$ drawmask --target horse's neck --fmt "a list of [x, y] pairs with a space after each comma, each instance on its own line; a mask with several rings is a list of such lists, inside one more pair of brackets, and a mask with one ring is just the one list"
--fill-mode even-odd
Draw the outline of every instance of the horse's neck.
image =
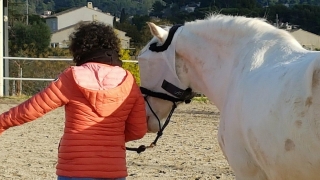
[[221, 110], [223, 106], [225, 98], [227, 91], [228, 82], [230, 82], [232, 66], [236, 63], [236, 58], [232, 52], [239, 51], [236, 49], [231, 49], [234, 47], [231, 45], [219, 44], [214, 44], [204, 39], [197, 37], [193, 39], [182, 34], [177, 43], [177, 47], [176, 51], [178, 55], [176, 63], [177, 69], [177, 73], [182, 82], [189, 85], [193, 89], [197, 92], [202, 93]]
[[[196, 91], [205, 94], [221, 111], [228, 96], [227, 95], [229, 87], [234, 75], [234, 68], [242, 66], [245, 71], [250, 69], [252, 64], [256, 64], [254, 61], [260, 59], [254, 56], [259, 53], [259, 49], [267, 49], [272, 52], [267, 53], [272, 54], [284, 55], [286, 50], [282, 50], [281, 48], [277, 49], [278, 46], [272, 46], [273, 41], [268, 41], [259, 43], [253, 42], [247, 38], [241, 38], [229, 37], [225, 34], [222, 36], [226, 36], [225, 40], [220, 36], [214, 33], [210, 39], [185, 32], [179, 35], [179, 39], [177, 42], [176, 51], [178, 55], [177, 62], [177, 73], [183, 83], [187, 84]], [[269, 58], [265, 61], [271, 60], [274, 61], [275, 58]], [[280, 44], [287, 44], [283, 42]]]

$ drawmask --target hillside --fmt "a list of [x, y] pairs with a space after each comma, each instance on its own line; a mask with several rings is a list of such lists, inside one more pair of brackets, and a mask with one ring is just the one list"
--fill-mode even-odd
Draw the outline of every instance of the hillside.
[[313, 5], [320, 5], [320, 0], [257, 0], [258, 3], [264, 6], [273, 5], [277, 4], [278, 3], [292, 5], [296, 4]]
[[[280, 23], [290, 23], [296, 25], [305, 30], [320, 35], [320, 5], [320, 0], [162, 0], [161, 2], [156, 0], [88, 0], [93, 2], [94, 7], [98, 8], [104, 12], [107, 12], [122, 19], [126, 19], [131, 16], [136, 16], [131, 20], [139, 32], [149, 17], [145, 16], [155, 16], [167, 20], [171, 23], [183, 23], [187, 21], [204, 18], [208, 14], [216, 12], [233, 15], [242, 15], [250, 17], [264, 17], [271, 23], [275, 23], [277, 15]], [[74, 7], [78, 7], [87, 5], [87, 0], [29, 0], [29, 14], [42, 14], [46, 9], [55, 13]], [[9, 0], [9, 18], [10, 21], [20, 21], [25, 22], [26, 12], [25, 0]], [[189, 12], [184, 9], [187, 4], [194, 7], [194, 11]], [[123, 28], [116, 27], [126, 32], [132, 29], [132, 27]], [[121, 11], [125, 16], [121, 17]]]
[[[246, 7], [251, 8], [255, 6], [269, 6], [274, 5], [279, 3], [284, 4], [293, 5], [297, 4], [320, 5], [320, 0], [160, 0], [163, 5], [164, 4], [176, 4], [181, 7], [187, 4], [200, 2], [201, 7], [215, 6], [219, 8], [223, 8]], [[105, 12], [108, 12], [119, 17], [123, 8], [125, 9], [127, 15], [145, 15], [149, 13], [154, 3], [159, 0], [91, 0], [94, 6], [100, 9]], [[87, 5], [87, 0], [28, 0], [29, 5], [28, 9], [30, 14], [42, 14], [44, 10], [49, 10], [54, 12], [58, 12], [73, 7], [78, 7]], [[15, 7], [19, 6], [22, 7], [20, 12], [26, 12], [26, 0], [9, 0], [9, 7]]]
[[[89, 1], [93, 2], [94, 7], [98, 8], [104, 12], [108, 12], [114, 15], [120, 16], [121, 10], [124, 8], [127, 14], [131, 15], [140, 14], [147, 14], [149, 9], [151, 9], [152, 5], [156, 0], [88, 0]], [[34, 0], [28, 0], [29, 4], [29, 14], [42, 14], [46, 10], [57, 12], [65, 10], [74, 7], [79, 7], [87, 5], [87, 0]], [[21, 9], [26, 9], [26, 0], [9, 0], [9, 7], [15, 7], [19, 6], [24, 8]], [[26, 12], [26, 10], [23, 11]]]

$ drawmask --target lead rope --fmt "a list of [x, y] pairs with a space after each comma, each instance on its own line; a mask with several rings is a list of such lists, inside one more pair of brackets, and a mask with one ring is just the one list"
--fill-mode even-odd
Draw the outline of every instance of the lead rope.
[[[156, 146], [156, 144], [158, 140], [163, 134], [163, 132], [166, 127], [169, 123], [172, 115], [174, 111], [177, 106], [175, 102], [173, 102], [173, 105], [171, 110], [163, 126], [162, 127], [160, 126], [161, 128], [158, 132], [156, 137], [154, 141], [152, 142], [150, 146]], [[159, 122], [161, 121], [157, 118]]]
[[169, 123], [172, 115], [176, 107], [177, 107], [176, 102], [173, 102], [173, 105], [171, 110], [163, 126], [161, 128], [161, 124], [160, 120], [156, 114], [151, 107], [147, 99], [147, 96], [144, 97], [144, 98], [147, 103], [149, 108], [154, 115], [158, 121], [160, 129], [157, 133], [157, 135], [155, 139], [149, 146], [141, 145], [137, 148], [132, 148], [126, 147], [126, 150], [132, 151], [136, 151], [139, 155], [142, 151], [143, 152], [148, 148], [152, 148], [157, 145], [156, 144], [159, 139], [163, 134], [163, 132], [166, 127]]

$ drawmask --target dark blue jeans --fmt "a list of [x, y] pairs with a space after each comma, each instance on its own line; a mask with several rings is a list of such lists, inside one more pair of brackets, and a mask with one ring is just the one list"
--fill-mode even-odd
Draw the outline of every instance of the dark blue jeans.
[[125, 176], [124, 178], [80, 178], [72, 177], [58, 176], [57, 180], [126, 180]]

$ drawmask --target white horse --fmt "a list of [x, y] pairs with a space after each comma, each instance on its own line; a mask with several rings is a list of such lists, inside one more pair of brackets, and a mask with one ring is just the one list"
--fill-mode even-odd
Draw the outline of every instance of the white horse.
[[[163, 93], [169, 96], [184, 100], [180, 95], [188, 87], [194, 91], [205, 94], [217, 107], [221, 113], [218, 137], [220, 147], [234, 172], [237, 180], [320, 180], [320, 52], [305, 50], [288, 32], [276, 28], [260, 19], [219, 15], [214, 15], [207, 19], [190, 22], [169, 32], [152, 23], [148, 23], [154, 37], [139, 54], [139, 62], [141, 78], [141, 86], [153, 91]], [[155, 132], [159, 130], [159, 126], [155, 114], [162, 120], [169, 112], [173, 103], [160, 98], [149, 97], [145, 98], [151, 106], [147, 108], [149, 130]], [[164, 88], [163, 84], [169, 84], [171, 88]], [[178, 96], [173, 92], [178, 89]]]

